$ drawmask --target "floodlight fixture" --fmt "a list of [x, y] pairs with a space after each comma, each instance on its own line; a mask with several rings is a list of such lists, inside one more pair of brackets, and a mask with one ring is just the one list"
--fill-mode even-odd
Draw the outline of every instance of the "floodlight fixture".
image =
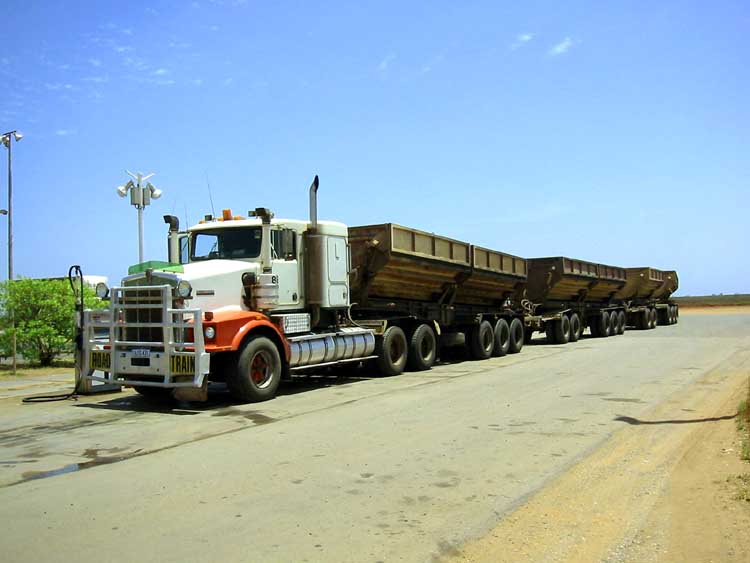
[[130, 191], [130, 204], [137, 208], [138, 216], [139, 263], [144, 262], [143, 247], [143, 211], [147, 205], [149, 205], [152, 198], [157, 199], [162, 195], [162, 191], [156, 188], [147, 180], [155, 174], [153, 173], [144, 176], [142, 173], [132, 173], [126, 169], [126, 173], [133, 179], [128, 181], [125, 185], [119, 186], [116, 190], [119, 196], [125, 198]]

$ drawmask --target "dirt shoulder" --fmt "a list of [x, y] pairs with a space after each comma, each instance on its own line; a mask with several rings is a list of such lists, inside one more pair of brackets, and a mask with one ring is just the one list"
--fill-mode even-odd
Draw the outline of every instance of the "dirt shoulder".
[[639, 420], [625, 416], [621, 417], [624, 426], [607, 443], [538, 493], [517, 510], [506, 516], [486, 535], [461, 547], [452, 562], [594, 561], [625, 562], [750, 561], [750, 502], [738, 500], [738, 475], [750, 473], [750, 465], [739, 458], [740, 444], [735, 419], [739, 402], [746, 397], [750, 367], [750, 355], [743, 351], [705, 375], [687, 390], [680, 392]]
[[747, 314], [750, 310], [750, 306], [736, 305], [701, 305], [697, 306], [687, 305], [680, 305], [680, 315], [693, 314]]

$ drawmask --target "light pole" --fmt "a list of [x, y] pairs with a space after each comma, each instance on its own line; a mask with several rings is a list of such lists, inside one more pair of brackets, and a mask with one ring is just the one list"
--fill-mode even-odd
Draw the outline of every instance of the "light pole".
[[[14, 278], [13, 265], [13, 249], [12, 210], [12, 139], [18, 142], [23, 136], [20, 132], [13, 130], [2, 134], [0, 141], [8, 150], [8, 206], [7, 210], [8, 224], [8, 269], [9, 291]], [[14, 318], [14, 313], [12, 308], [10, 312], [12, 327], [12, 372], [15, 376], [17, 367], [17, 347]]]
[[117, 188], [117, 192], [119, 196], [125, 198], [130, 191], [130, 203], [135, 206], [138, 212], [138, 229], [139, 251], [139, 263], [144, 263], [143, 250], [143, 211], [147, 205], [149, 205], [152, 199], [157, 199], [162, 196], [162, 191], [156, 188], [147, 180], [154, 175], [154, 172], [145, 176], [141, 173], [134, 174], [128, 171], [125, 171], [133, 178], [124, 185]]

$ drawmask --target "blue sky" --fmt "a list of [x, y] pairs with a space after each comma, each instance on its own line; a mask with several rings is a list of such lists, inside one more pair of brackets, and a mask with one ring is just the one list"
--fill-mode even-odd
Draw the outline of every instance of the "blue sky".
[[[165, 212], [193, 223], [210, 210], [207, 177], [217, 211], [226, 206], [240, 213], [259, 206], [271, 207], [279, 217], [307, 218], [307, 189], [314, 174], [320, 174], [320, 217], [352, 224], [396, 222], [527, 257], [563, 255], [622, 266], [649, 266], [680, 271], [682, 294], [750, 292], [750, 157], [750, 8], [746, 2], [387, 2], [263, 2], [231, 0], [97, 2], [5, 0], [0, 6], [5, 41], [0, 53], [0, 132], [18, 128], [26, 136], [13, 147], [15, 272], [24, 276], [63, 276], [71, 264], [80, 263], [86, 273], [120, 278], [137, 258], [136, 212], [114, 189], [127, 180], [125, 169], [157, 173], [152, 181], [165, 195], [146, 210], [146, 257], [165, 259]], [[0, 231], [0, 259], [6, 264], [7, 233]], [[3, 208], [7, 199], [3, 161], [0, 194]]]

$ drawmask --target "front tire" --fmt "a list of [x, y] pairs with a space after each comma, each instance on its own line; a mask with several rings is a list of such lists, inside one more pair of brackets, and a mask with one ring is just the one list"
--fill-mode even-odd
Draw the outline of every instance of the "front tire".
[[243, 402], [259, 402], [271, 399], [275, 396], [282, 377], [282, 361], [277, 347], [268, 337], [256, 336], [247, 340], [239, 353], [234, 370], [227, 375], [227, 383], [230, 393], [234, 398]]

